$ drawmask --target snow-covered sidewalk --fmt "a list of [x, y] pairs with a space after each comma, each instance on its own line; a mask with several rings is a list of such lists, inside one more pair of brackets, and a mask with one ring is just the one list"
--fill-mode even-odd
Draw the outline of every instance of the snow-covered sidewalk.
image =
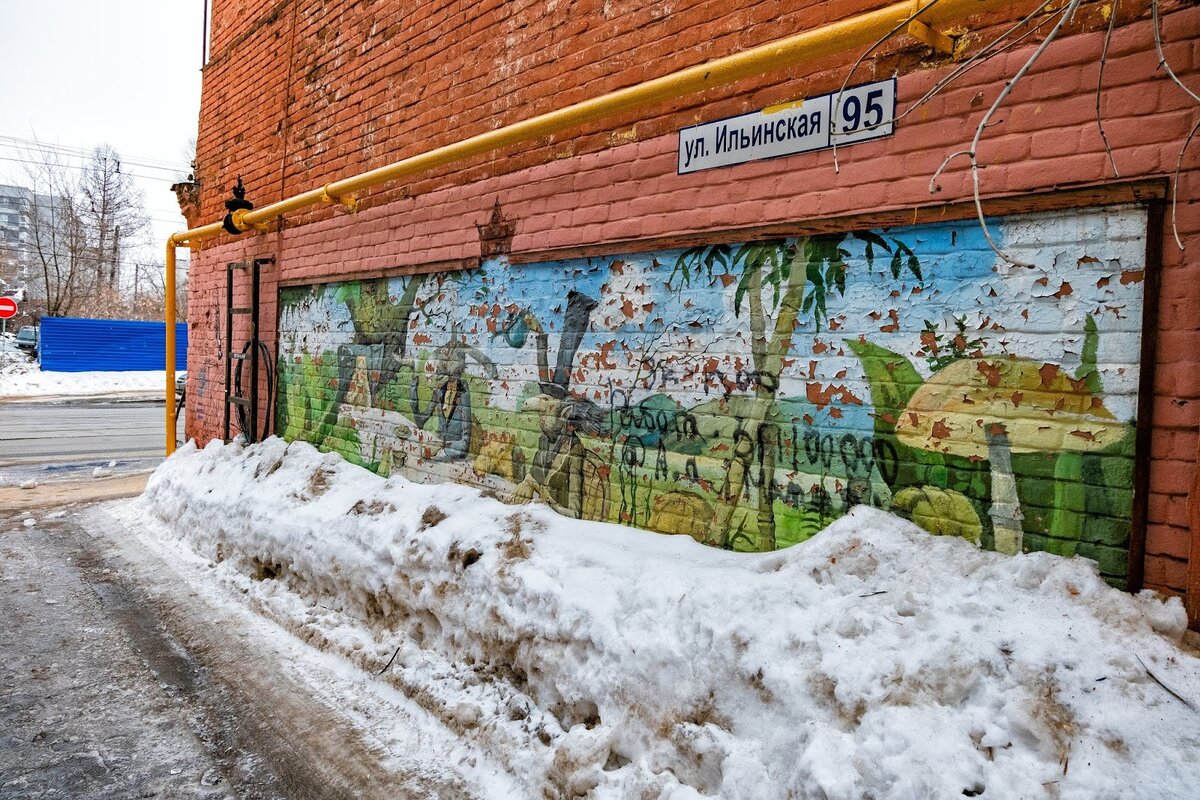
[[312, 644], [384, 677], [508, 769], [530, 797], [913, 798], [921, 797], [1072, 798], [1189, 797], [1200, 781], [1200, 660], [1177, 644], [1187, 623], [1180, 602], [1116, 592], [1101, 581], [1091, 563], [1038, 553], [1011, 558], [981, 551], [961, 539], [935, 537], [883, 512], [860, 507], [805, 544], [769, 555], [733, 554], [704, 547], [689, 539], [566, 519], [541, 506], [509, 507], [460, 485], [429, 486], [379, 477], [304, 444], [270, 440], [257, 446], [187, 446], [160, 467], [142, 498], [123, 509], [131, 524], [146, 513], [212, 563], [212, 574], [245, 593], [259, 609]]
[[132, 395], [161, 399], [166, 395], [165, 378], [163, 370], [118, 372], [101, 371], [81, 372], [43, 372], [36, 363], [27, 361], [23, 356], [18, 360], [9, 359], [0, 368], [0, 400], [16, 398], [73, 397], [119, 395]]

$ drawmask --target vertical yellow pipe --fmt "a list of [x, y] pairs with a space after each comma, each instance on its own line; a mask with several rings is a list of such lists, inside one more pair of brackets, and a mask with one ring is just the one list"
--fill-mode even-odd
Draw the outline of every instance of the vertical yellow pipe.
[[165, 404], [166, 420], [166, 433], [165, 452], [168, 457], [174, 452], [176, 444], [175, 403], [176, 324], [176, 246], [174, 236], [168, 238], [166, 250], [165, 279], [165, 307], [166, 343], [165, 348], [166, 400]]

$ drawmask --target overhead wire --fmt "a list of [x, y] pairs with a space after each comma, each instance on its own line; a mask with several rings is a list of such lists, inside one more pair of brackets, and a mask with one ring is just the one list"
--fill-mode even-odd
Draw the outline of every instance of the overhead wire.
[[[27, 149], [31, 148], [72, 157], [90, 157], [95, 154], [95, 149], [47, 143], [34, 139], [26, 139], [0, 134], [0, 146], [5, 146]], [[182, 162], [173, 161], [138, 155], [125, 155], [117, 153], [120, 160], [125, 163], [156, 170], [176, 170], [184, 168]]]
[[[119, 174], [142, 179], [170, 183], [178, 183], [182, 178], [167, 178], [124, 171]], [[39, 165], [44, 165], [44, 163], [33, 159], [23, 159], [6, 156], [0, 156], [0, 161], [24, 164]], [[49, 165], [58, 168], [81, 170], [86, 170], [90, 167], [86, 165], [62, 164]]]

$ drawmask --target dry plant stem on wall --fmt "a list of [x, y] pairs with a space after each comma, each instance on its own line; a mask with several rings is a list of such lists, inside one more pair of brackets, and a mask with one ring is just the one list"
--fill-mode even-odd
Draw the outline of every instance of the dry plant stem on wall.
[[1178, 155], [1172, 185], [1172, 202], [1171, 217], [1172, 231], [1177, 245], [1180, 251], [1186, 249], [1179, 235], [1176, 219], [1176, 210], [1178, 202], [1178, 187], [1184, 156], [1191, 142], [1200, 128], [1200, 116], [1191, 127]]
[[[859, 56], [847, 74], [837, 95], [834, 106], [833, 120], [840, 119], [842, 104], [842, 99], [851, 79], [864, 60], [887, 40], [906, 28], [923, 14], [937, 4], [940, 0], [931, 0], [927, 4], [919, 8], [916, 12], [886, 33]], [[836, 137], [831, 137], [832, 153], [835, 173], [840, 172], [840, 167], [837, 154], [837, 141]], [[876, 125], [866, 126], [868, 130], [884, 125], [886, 121], [882, 121]]]
[[[1057, 17], [1056, 25], [1027, 62], [1007, 84], [981, 121], [969, 149], [954, 152], [945, 159], [930, 181], [930, 192], [938, 191], [937, 178], [956, 157], [970, 158], [974, 198], [979, 222], [989, 245], [996, 254], [1009, 263], [1027, 267], [1031, 265], [1016, 261], [999, 248], [992, 237], [983, 214], [977, 152], [984, 131], [989, 125], [992, 118], [1016, 85], [1027, 73], [1073, 17], [1082, 0], [1074, 0], [1062, 11], [1048, 17], [1014, 39], [1010, 38], [1019, 30], [1031, 24], [1036, 17], [1049, 11], [1055, 0], [1048, 0], [992, 41], [940, 80], [924, 95], [902, 113], [872, 127], [898, 122], [927, 103], [957, 79], [981, 64], [1015, 47]], [[838, 118], [842, 96], [855, 73], [865, 59], [886, 41], [898, 33], [936, 4], [939, 0], [933, 0], [878, 40], [859, 56], [847, 74], [835, 102], [834, 119]], [[1100, 95], [1105, 61], [1116, 15], [1117, 4], [1114, 0], [1101, 60], [1097, 91], [1097, 120], [1114, 172], [1119, 176], [1100, 117]], [[832, 148], [835, 173], [840, 171], [836, 139]]]
[[1046, 13], [1055, 0], [1048, 0], [1016, 24], [997, 37], [937, 82], [929, 91], [893, 120], [899, 122], [929, 102], [952, 83], [977, 67], [1013, 49], [1035, 34], [1055, 18], [1052, 13], [1015, 39], [1009, 39], [1015, 32], [1028, 25], [1039, 15]]
[[931, 194], [940, 191], [936, 180], [952, 161], [959, 157], [965, 157], [969, 159], [977, 218], [989, 247], [1003, 260], [1015, 266], [1031, 268], [1032, 264], [1016, 260], [1000, 249], [994, 240], [987, 224], [982, 205], [979, 174], [978, 149], [982, 137], [992, 118], [1020, 81], [1056, 39], [1065, 25], [1071, 21], [1082, 0], [1073, 0], [1064, 10], [1055, 26], [1022, 67], [1008, 82], [978, 124], [969, 149], [955, 152], [947, 156], [931, 178], [929, 188]]
[[[871, 130], [901, 121], [925, 105], [956, 80], [982, 64], [1018, 46], [1056, 17], [1052, 14], [1016, 38], [1011, 38], [1018, 30], [1029, 25], [1037, 17], [1045, 13], [1056, 0], [1047, 0], [1043, 4], [990, 42], [941, 79], [928, 91], [903, 112], [873, 125], [865, 125], [864, 129]], [[902, 25], [894, 28], [870, 46], [857, 60], [847, 75], [837, 96], [835, 118], [840, 110], [841, 98], [858, 68], [865, 59], [886, 41], [935, 4], [936, 0], [922, 8]], [[837, 144], [835, 139], [832, 149], [835, 172], [840, 172], [840, 163], [837, 153]]]
[[[1160, 17], [1158, 0], [1152, 0], [1151, 8], [1154, 39], [1160, 67], [1164, 70], [1173, 83], [1195, 102], [1200, 104], [1200, 96], [1187, 87], [1176, 74], [1166, 58], [1163, 48]], [[1200, 117], [1191, 128], [1179, 152], [1172, 183], [1171, 224], [1173, 237], [1179, 250], [1183, 251], [1185, 247], [1178, 231], [1177, 219], [1178, 185], [1185, 153], [1200, 125]]]
[[1097, 127], [1115, 177], [1119, 178], [1120, 174], [1103, 123], [1101, 105], [1103, 90], [1104, 73], [1107, 62], [1107, 58], [1119, 9], [1119, 0], [1114, 0], [1109, 8], [1109, 18], [1102, 50], [1098, 72], [1095, 101]]
[[1152, 12], [1155, 45], [1159, 61], [1159, 65], [1176, 85], [1196, 102], [1200, 104], [1200, 96], [1183, 84], [1167, 60], [1163, 48], [1161, 30], [1161, 23], [1158, 0], [1152, 0], [1151, 8]]

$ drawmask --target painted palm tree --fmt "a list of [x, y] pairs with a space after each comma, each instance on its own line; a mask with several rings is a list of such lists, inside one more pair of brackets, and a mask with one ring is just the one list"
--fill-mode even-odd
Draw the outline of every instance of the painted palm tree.
[[[740, 319], [745, 307], [749, 323], [754, 374], [754, 399], [749, 415], [741, 420], [736, 445], [728, 464], [715, 521], [722, 546], [732, 547], [736, 538], [745, 536], [730, 531], [733, 516], [749, 482], [758, 484], [757, 541], [749, 541], [755, 549], [767, 551], [776, 548], [774, 508], [775, 461], [780, 427], [776, 399], [783, 363], [792, 348], [792, 338], [804, 315], [810, 316], [818, 332], [827, 321], [827, 299], [830, 291], [844, 294], [850, 253], [845, 247], [847, 236], [864, 242], [867, 265], [873, 268], [876, 254], [881, 251], [891, 254], [890, 271], [896, 280], [905, 270], [921, 281], [920, 261], [906, 244], [870, 231], [824, 234], [790, 240], [774, 239], [734, 246], [725, 244], [690, 248], [679, 255], [669, 282], [677, 291], [703, 277], [710, 284], [721, 275], [733, 275], [737, 283], [733, 299], [734, 315]], [[758, 476], [753, 475], [755, 451], [758, 456]]]

